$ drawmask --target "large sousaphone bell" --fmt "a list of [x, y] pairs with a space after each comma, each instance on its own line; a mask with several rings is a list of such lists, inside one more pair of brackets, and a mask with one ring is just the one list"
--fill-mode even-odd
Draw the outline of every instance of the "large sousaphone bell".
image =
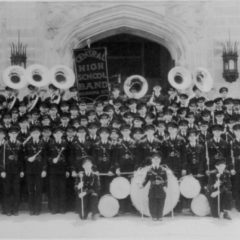
[[148, 89], [148, 84], [147, 80], [143, 77], [139, 75], [133, 75], [129, 77], [124, 81], [123, 87], [125, 94], [130, 98], [140, 99], [141, 98], [147, 93]]
[[64, 65], [57, 65], [52, 68], [51, 67], [50, 74], [50, 80], [52, 84], [56, 87], [60, 89], [67, 89], [74, 85], [75, 80], [75, 76], [73, 70], [68, 67]]
[[177, 89], [182, 90], [187, 89], [192, 83], [192, 79], [191, 72], [189, 71], [185, 68], [178, 66], [171, 69], [168, 74], [168, 80], [171, 86], [172, 86]]
[[23, 67], [15, 65], [13, 65], [4, 70], [3, 75], [3, 80], [6, 85], [11, 88], [15, 89], [19, 89], [24, 88], [27, 84], [26, 75], [26, 71]]
[[203, 92], [208, 92], [212, 89], [213, 85], [214, 82], [212, 77], [211, 76], [211, 75], [207, 69], [200, 67], [196, 69], [193, 75], [193, 80], [196, 86]]
[[28, 83], [37, 87], [42, 87], [48, 85], [50, 81], [49, 75], [49, 71], [45, 66], [37, 64], [34, 64], [30, 66], [26, 69], [26, 76]]

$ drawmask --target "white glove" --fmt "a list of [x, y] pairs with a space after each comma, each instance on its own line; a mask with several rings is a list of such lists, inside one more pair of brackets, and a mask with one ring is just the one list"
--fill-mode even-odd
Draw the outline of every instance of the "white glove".
[[69, 172], [66, 172], [66, 178], [69, 178], [70, 174]]
[[214, 191], [216, 192], [212, 192], [210, 196], [213, 198], [217, 197], [219, 193], [219, 191]]
[[23, 178], [24, 176], [24, 172], [20, 172], [20, 177]]
[[83, 186], [83, 182], [79, 182], [77, 186], [78, 189], [80, 190]]
[[34, 161], [34, 157], [29, 157], [28, 160], [28, 162], [33, 162]]
[[4, 178], [6, 177], [6, 172], [1, 172], [1, 177]]
[[119, 168], [117, 169], [116, 170], [116, 174], [119, 176], [121, 173]]
[[86, 192], [82, 192], [81, 193], [80, 192], [78, 196], [80, 197], [78, 198], [83, 198], [86, 194]]
[[77, 175], [76, 171], [72, 171], [72, 177], [76, 177]]
[[45, 178], [47, 174], [46, 171], [42, 171], [41, 173], [41, 177], [44, 178]]
[[53, 161], [54, 165], [55, 164], [58, 162], [58, 158], [54, 158]]

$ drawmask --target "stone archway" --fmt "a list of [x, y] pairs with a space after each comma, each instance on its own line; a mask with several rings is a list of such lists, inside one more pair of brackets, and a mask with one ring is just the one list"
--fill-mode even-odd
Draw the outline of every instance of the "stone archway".
[[134, 6], [123, 5], [119, 5], [114, 7], [103, 9], [90, 14], [83, 18], [80, 18], [69, 23], [62, 28], [55, 40], [56, 46], [55, 46], [59, 56], [59, 59], [66, 64], [72, 66], [72, 49], [85, 46], [86, 44], [86, 40], [90, 38], [92, 42], [98, 41], [100, 38], [111, 36], [117, 33], [128, 33], [130, 32], [135, 35], [150, 39], [166, 47], [175, 61], [175, 64], [192, 68], [195, 64], [195, 48], [193, 46], [194, 39], [189, 32], [174, 19], [169, 16], [160, 15], [152, 11]]

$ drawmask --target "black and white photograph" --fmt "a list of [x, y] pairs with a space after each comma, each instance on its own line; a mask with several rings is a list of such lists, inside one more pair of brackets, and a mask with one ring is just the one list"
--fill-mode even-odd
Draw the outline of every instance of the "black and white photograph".
[[240, 235], [240, 81], [239, 76], [240, 0], [111, 0], [33, 1], [0, 1], [0, 239], [122, 239], [203, 240], [238, 239]]

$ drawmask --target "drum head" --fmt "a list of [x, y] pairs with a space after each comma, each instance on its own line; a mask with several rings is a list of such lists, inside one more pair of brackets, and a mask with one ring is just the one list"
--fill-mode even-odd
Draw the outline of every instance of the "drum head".
[[[132, 179], [131, 184], [131, 191], [130, 196], [133, 204], [137, 210], [147, 216], [150, 216], [148, 201], [148, 196], [150, 185], [150, 181], [144, 188], [140, 188], [139, 186], [144, 180], [149, 167], [146, 167], [138, 171]], [[168, 180], [167, 194], [166, 196], [163, 214], [164, 215], [168, 214], [177, 204], [179, 199], [180, 195], [179, 185], [177, 179], [170, 170], [167, 174]]]
[[180, 191], [183, 196], [190, 199], [196, 197], [200, 193], [201, 189], [201, 187], [199, 181], [197, 179], [190, 175], [184, 177], [183, 178], [180, 183]]
[[107, 195], [102, 196], [99, 201], [98, 206], [99, 211], [101, 215], [108, 218], [113, 217], [118, 214], [119, 208], [119, 204], [118, 200], [114, 198], [114, 197], [109, 194], [105, 194]]
[[200, 194], [192, 200], [191, 205], [191, 209], [195, 215], [196, 214], [198, 216], [202, 216], [200, 217], [206, 216], [210, 214], [210, 208], [209, 203], [207, 198], [204, 194]]
[[113, 179], [110, 185], [110, 192], [115, 198], [119, 199], [123, 199], [127, 197], [130, 193], [130, 185], [129, 180], [123, 177], [117, 177]]

